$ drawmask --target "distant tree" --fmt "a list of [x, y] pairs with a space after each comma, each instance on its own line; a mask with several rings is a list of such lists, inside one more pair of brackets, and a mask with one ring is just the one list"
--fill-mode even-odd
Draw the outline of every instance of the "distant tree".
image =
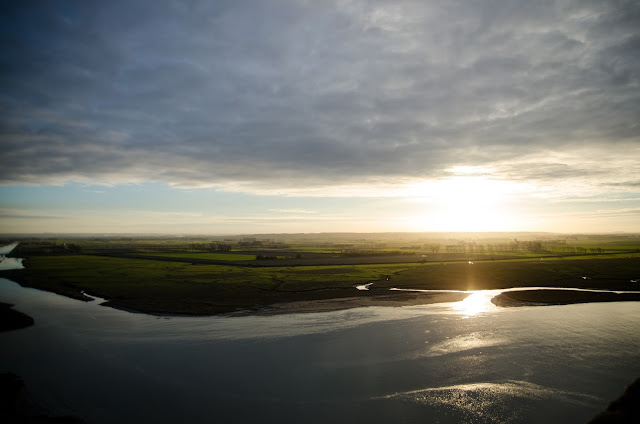
[[79, 245], [72, 243], [68, 244], [66, 246], [69, 252], [73, 253], [77, 253], [76, 254], [81, 252], [81, 248]]
[[433, 243], [429, 245], [429, 249], [430, 249], [432, 253], [436, 254], [439, 253], [441, 246], [439, 243]]
[[277, 258], [277, 256], [272, 256], [264, 255], [258, 254], [260, 255], [256, 255], [256, 260], [276, 260]]

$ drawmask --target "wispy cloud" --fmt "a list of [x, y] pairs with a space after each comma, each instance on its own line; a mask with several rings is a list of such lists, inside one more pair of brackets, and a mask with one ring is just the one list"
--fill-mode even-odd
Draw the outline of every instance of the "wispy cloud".
[[282, 213], [303, 214], [315, 214], [318, 212], [316, 211], [304, 209], [269, 209], [270, 212]]
[[600, 217], [615, 217], [632, 216], [636, 216], [640, 215], [640, 208], [621, 208], [617, 209], [609, 209], [596, 211], [595, 214]]
[[68, 219], [71, 217], [60, 215], [50, 215], [34, 214], [33, 211], [28, 210], [12, 209], [0, 209], [0, 220], [4, 220], [8, 219], [15, 220], [57, 220]]

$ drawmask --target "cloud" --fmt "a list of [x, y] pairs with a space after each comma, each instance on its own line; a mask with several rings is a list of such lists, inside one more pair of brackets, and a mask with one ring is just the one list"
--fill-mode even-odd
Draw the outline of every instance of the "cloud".
[[302, 214], [315, 214], [318, 212], [316, 211], [305, 209], [269, 209], [269, 212], [283, 213]]
[[57, 215], [38, 215], [26, 210], [14, 209], [0, 208], [0, 220], [12, 219], [16, 220], [57, 220], [68, 219], [69, 217]]
[[[496, 177], [553, 184], [570, 180], [614, 185], [636, 180], [640, 162], [639, 147], [640, 85], [640, 5], [636, 2], [557, 1], [543, 4], [524, 1], [348, 1], [307, 2], [291, 0], [262, 1], [174, 2], [165, 1], [107, 2], [8, 3], [0, 15], [0, 109], [0, 182], [6, 184], [41, 183], [158, 181], [181, 187], [211, 186], [247, 192], [332, 193], [344, 188], [443, 177], [455, 165], [494, 168]], [[625, 162], [626, 178], [622, 177], [598, 160], [602, 155]]]

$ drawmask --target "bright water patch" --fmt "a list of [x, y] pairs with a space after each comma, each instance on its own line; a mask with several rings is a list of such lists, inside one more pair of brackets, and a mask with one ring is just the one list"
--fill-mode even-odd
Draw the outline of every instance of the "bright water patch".
[[0, 246], [0, 255], [6, 255], [10, 253], [19, 243], [13, 243], [8, 245], [2, 246]]
[[518, 404], [537, 403], [551, 404], [558, 403], [567, 403], [584, 408], [595, 402], [602, 401], [597, 397], [576, 392], [553, 389], [524, 381], [505, 381], [494, 383], [481, 383], [465, 384], [443, 387], [433, 387], [385, 396], [381, 399], [395, 399], [431, 407], [449, 410], [454, 414], [463, 417], [464, 422], [496, 422], [507, 423], [528, 422], [528, 415], [525, 410], [521, 410], [513, 407]]
[[19, 243], [12, 243], [14, 244], [7, 245], [0, 247], [0, 270], [22, 269], [24, 266], [22, 262], [24, 260], [21, 258], [9, 258], [5, 256], [11, 252]]
[[0, 256], [0, 270], [2, 270], [23, 269], [24, 267], [22, 258], [9, 258], [2, 256]]

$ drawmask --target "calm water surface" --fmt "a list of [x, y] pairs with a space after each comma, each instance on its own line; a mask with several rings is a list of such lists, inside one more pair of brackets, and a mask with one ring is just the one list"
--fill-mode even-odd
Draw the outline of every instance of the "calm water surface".
[[584, 422], [620, 394], [624, 386], [640, 375], [640, 303], [628, 302], [501, 309], [487, 303], [494, 292], [477, 292], [463, 302], [398, 308], [363, 308], [329, 313], [284, 315], [269, 317], [159, 317], [130, 313], [99, 305], [99, 300], [87, 303], [20, 286], [0, 278], [0, 299], [35, 318], [35, 327], [0, 334], [0, 371], [21, 374], [34, 394], [56, 412], [78, 414], [91, 423], [136, 422], [286, 422], [455, 423], [462, 422], [493, 423]]

